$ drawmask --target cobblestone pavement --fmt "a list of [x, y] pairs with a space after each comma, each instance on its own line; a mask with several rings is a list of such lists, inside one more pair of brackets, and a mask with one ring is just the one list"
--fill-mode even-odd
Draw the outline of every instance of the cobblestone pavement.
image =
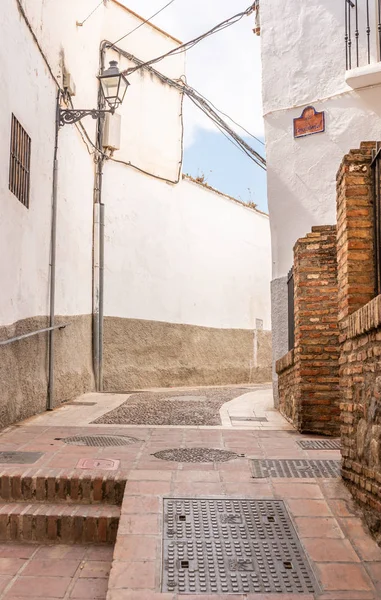
[[[376, 600], [381, 598], [381, 550], [370, 537], [362, 522], [360, 514], [340, 478], [253, 478], [249, 459], [320, 459], [339, 460], [339, 450], [306, 450], [297, 445], [298, 440], [311, 438], [298, 434], [269, 407], [261, 407], [267, 416], [267, 422], [239, 427], [191, 427], [89, 425], [89, 412], [94, 408], [98, 417], [101, 413], [99, 402], [95, 407], [68, 407], [34, 418], [19, 426], [10, 428], [0, 435], [0, 450], [22, 450], [42, 452], [42, 456], [33, 467], [66, 475], [76, 469], [79, 458], [109, 458], [121, 460], [117, 476], [125, 476], [127, 480], [106, 600], [267, 600]], [[161, 593], [162, 561], [163, 498], [205, 498], [275, 499], [284, 501], [302, 545], [306, 553], [321, 590], [313, 594], [237, 594], [233, 595]], [[205, 448], [233, 451], [238, 458], [225, 462], [192, 463], [161, 460], [152, 455], [160, 451], [178, 448]], [[140, 441], [129, 446], [100, 448], [68, 446], [60, 439], [66, 435], [92, 435], [99, 433], [132, 435]], [[16, 600], [32, 594], [16, 589], [12, 596], [9, 590], [0, 599]], [[97, 599], [100, 591], [89, 583], [82, 597]], [[44, 598], [69, 598], [68, 587], [50, 596], [45, 592]], [[105, 399], [105, 411], [116, 407], [116, 400]], [[236, 403], [234, 415], [239, 418], [240, 403]], [[15, 470], [16, 465], [6, 465], [2, 471]], [[18, 469], [27, 471], [31, 465], [18, 465]], [[58, 579], [71, 578], [62, 572]], [[234, 394], [242, 392], [235, 387]], [[77, 422], [77, 427], [67, 424]]]
[[0, 598], [6, 600], [15, 600], [28, 597], [32, 598], [50, 600], [54, 598], [60, 598], [64, 600], [106, 600], [108, 580], [112, 562], [113, 547], [96, 547], [53, 545], [42, 546], [31, 544], [23, 544], [9, 543], [0, 545]]
[[252, 388], [205, 388], [201, 389], [187, 389], [186, 391], [146, 392], [131, 395], [121, 406], [94, 421], [95, 424], [173, 425], [197, 426], [208, 425], [221, 425], [220, 410], [223, 404], [251, 390]]

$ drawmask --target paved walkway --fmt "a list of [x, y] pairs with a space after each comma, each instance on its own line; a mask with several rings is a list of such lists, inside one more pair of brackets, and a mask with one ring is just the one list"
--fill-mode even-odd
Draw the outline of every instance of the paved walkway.
[[113, 547], [57, 546], [42, 546], [31, 544], [15, 544], [9, 543], [0, 545], [0, 597], [9, 600], [15, 600], [28, 597], [49, 599], [60, 598], [67, 600], [105, 600], [107, 593], [109, 573], [111, 568], [113, 551]]
[[[248, 391], [246, 396], [231, 401], [220, 410], [223, 425], [214, 427], [187, 427], [90, 425], [93, 420], [126, 400], [126, 395], [86, 395], [77, 401], [96, 403], [89, 405], [71, 405], [29, 420], [20, 426], [9, 428], [0, 435], [0, 450], [22, 450], [42, 452], [43, 456], [33, 467], [41, 470], [52, 469], [65, 473], [76, 468], [80, 457], [120, 460], [118, 473], [127, 477], [119, 527], [106, 600], [215, 600], [227, 597], [231, 600], [313, 600], [375, 600], [381, 597], [381, 551], [364, 529], [359, 513], [340, 479], [287, 479], [281, 478], [253, 479], [249, 458], [288, 459], [340, 459], [339, 451], [305, 451], [295, 442], [308, 436], [300, 436], [272, 409], [269, 389]], [[278, 499], [284, 500], [322, 590], [315, 594], [190, 595], [161, 594], [161, 555], [163, 522], [162, 501], [163, 497]], [[152, 455], [161, 450], [181, 447], [190, 448], [205, 447], [232, 451], [240, 455], [235, 460], [217, 463], [179, 463], [160, 460]], [[108, 448], [69, 446], [60, 439], [68, 435], [90, 435], [96, 433], [131, 435], [140, 440], [129, 446]], [[27, 592], [20, 583], [15, 594], [7, 587], [0, 599], [15, 600], [27, 595], [50, 598], [34, 589]], [[104, 599], [104, 590], [94, 584], [86, 598]], [[69, 599], [66, 589], [50, 597]], [[255, 421], [247, 420], [256, 417], [267, 420]], [[16, 468], [10, 465], [3, 468], [9, 470]]]

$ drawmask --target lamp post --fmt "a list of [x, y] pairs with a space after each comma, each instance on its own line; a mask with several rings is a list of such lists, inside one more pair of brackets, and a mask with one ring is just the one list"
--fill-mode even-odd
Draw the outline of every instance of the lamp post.
[[102, 96], [109, 108], [107, 109], [63, 109], [59, 108], [59, 127], [68, 124], [72, 124], [77, 122], [86, 116], [92, 116], [93, 119], [97, 119], [107, 113], [113, 114], [123, 101], [128, 87], [130, 85], [126, 77], [119, 70], [117, 61], [110, 61], [109, 66], [98, 78], [101, 86]]
[[[56, 245], [58, 180], [58, 145], [59, 129], [66, 124], [74, 124], [86, 116], [90, 116], [94, 119], [103, 119], [106, 113], [114, 114], [115, 110], [122, 104], [129, 84], [127, 78], [119, 70], [117, 61], [110, 61], [109, 68], [105, 70], [98, 77], [103, 99], [108, 108], [102, 109], [64, 109], [60, 108], [61, 89], [57, 95], [56, 127], [53, 168], [52, 212], [51, 233], [50, 284], [50, 327], [54, 327], [55, 317], [55, 291], [56, 269]], [[52, 328], [49, 332], [49, 369], [48, 392], [47, 410], [53, 410], [54, 402], [54, 332]], [[96, 373], [97, 384], [99, 390], [99, 366]], [[101, 172], [96, 175], [101, 180]]]

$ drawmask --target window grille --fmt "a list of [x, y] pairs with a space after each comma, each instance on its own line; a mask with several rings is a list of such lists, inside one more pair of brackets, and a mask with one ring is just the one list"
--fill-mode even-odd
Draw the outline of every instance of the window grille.
[[14, 194], [23, 205], [29, 208], [30, 180], [31, 139], [13, 114], [12, 115], [10, 153], [9, 190]]

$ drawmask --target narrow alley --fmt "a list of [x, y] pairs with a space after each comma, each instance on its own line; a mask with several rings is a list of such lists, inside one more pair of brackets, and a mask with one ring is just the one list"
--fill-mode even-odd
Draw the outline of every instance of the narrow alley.
[[[0, 550], [1, 600], [29, 597], [40, 598], [131, 600], [216, 600], [220, 598], [263, 600], [374, 600], [381, 597], [381, 551], [364, 527], [361, 517], [340, 477], [340, 440], [301, 435], [272, 407], [272, 387], [258, 384], [215, 388], [157, 389], [128, 394], [86, 394], [69, 404], [6, 429], [0, 435], [1, 451], [8, 463], [1, 468]], [[156, 411], [147, 413], [148, 424], [130, 424], [137, 419], [138, 397], [155, 397]], [[151, 422], [171, 402], [175, 408], [165, 411], [171, 425], [156, 425]], [[213, 421], [214, 425], [190, 425], [192, 410], [198, 423]], [[176, 425], [184, 419], [184, 413], [189, 424]]]

